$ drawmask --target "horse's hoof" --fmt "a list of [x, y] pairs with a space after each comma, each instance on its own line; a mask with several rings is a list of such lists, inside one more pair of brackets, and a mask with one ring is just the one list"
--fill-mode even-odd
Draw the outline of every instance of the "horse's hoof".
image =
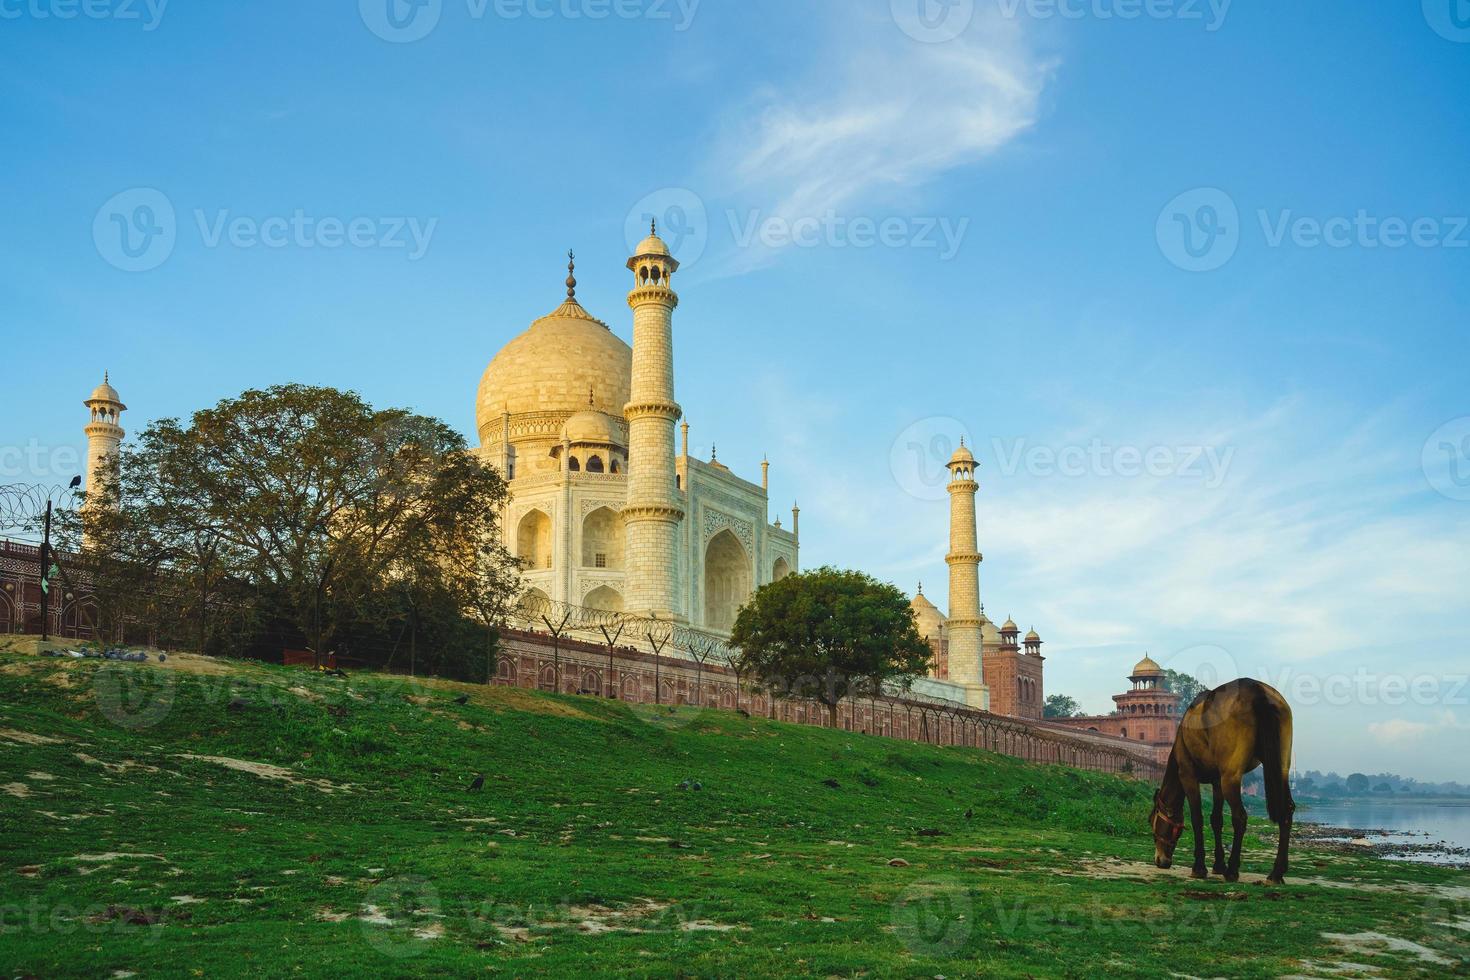
[[1191, 871], [1191, 878], [1201, 880], [1206, 880], [1208, 876], [1207, 872], [1202, 868], [1198, 868]]
[[1284, 876], [1269, 876], [1266, 880], [1267, 884], [1279, 886], [1284, 884]]
[[1212, 874], [1223, 876], [1227, 874], [1227, 868], [1222, 865], [1216, 865], [1212, 870]]
[[1232, 872], [1226, 871], [1223, 876], [1225, 881], [1229, 883], [1236, 883], [1239, 879], [1239, 872]]

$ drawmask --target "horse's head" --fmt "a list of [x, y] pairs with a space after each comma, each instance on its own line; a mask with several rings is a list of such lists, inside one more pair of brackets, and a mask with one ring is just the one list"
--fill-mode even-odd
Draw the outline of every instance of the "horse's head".
[[1171, 867], [1175, 849], [1183, 831], [1182, 801], [1174, 812], [1164, 803], [1161, 790], [1155, 794], [1154, 804], [1150, 817], [1150, 823], [1156, 844], [1155, 861], [1157, 868], [1166, 869]]

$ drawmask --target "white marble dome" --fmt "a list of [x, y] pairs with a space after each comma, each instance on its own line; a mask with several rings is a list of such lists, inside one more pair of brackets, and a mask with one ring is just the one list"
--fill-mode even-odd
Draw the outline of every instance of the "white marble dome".
[[490, 363], [481, 380], [477, 400], [477, 426], [483, 444], [498, 441], [502, 416], [548, 413], [572, 415], [592, 409], [619, 417], [630, 397], [632, 352], [630, 347], [574, 300], [568, 300], [552, 313], [534, 322], [529, 329], [509, 342]]

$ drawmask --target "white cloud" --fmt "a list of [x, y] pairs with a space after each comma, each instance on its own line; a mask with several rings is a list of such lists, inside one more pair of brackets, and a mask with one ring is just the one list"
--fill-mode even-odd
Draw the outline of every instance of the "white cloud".
[[1424, 736], [1431, 728], [1429, 724], [1399, 719], [1395, 719], [1385, 722], [1376, 722], [1368, 724], [1368, 731], [1371, 736], [1389, 742], [1400, 742], [1416, 740]]
[[[1053, 66], [1029, 51], [1019, 20], [979, 16], [961, 37], [941, 44], [917, 44], [890, 21], [858, 16], [847, 9], [833, 18], [823, 53], [812, 62], [803, 77], [754, 92], [727, 121], [708, 166], [712, 181], [737, 202], [743, 225], [753, 213], [793, 222], [837, 212], [837, 218], [889, 217], [873, 209], [890, 205], [894, 197], [952, 170], [973, 163], [1003, 147], [1036, 123], [1040, 98]], [[765, 264], [775, 253], [753, 243], [724, 258], [734, 272]], [[710, 214], [716, 236], [730, 231], [724, 212]]]

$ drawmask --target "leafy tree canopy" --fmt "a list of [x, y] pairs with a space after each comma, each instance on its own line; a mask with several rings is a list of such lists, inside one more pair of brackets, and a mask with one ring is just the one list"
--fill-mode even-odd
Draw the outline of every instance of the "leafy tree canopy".
[[1080, 707], [1077, 701], [1069, 696], [1061, 694], [1053, 694], [1046, 698], [1044, 706], [1044, 718], [1067, 718], [1076, 717], [1082, 714]]
[[877, 695], [886, 680], [911, 678], [927, 672], [932, 652], [918, 631], [908, 599], [900, 589], [860, 572], [827, 567], [788, 576], [762, 587], [738, 614], [730, 642], [741, 650], [742, 670], [766, 690], [815, 699], [826, 705], [835, 724], [838, 702], [850, 695]]

